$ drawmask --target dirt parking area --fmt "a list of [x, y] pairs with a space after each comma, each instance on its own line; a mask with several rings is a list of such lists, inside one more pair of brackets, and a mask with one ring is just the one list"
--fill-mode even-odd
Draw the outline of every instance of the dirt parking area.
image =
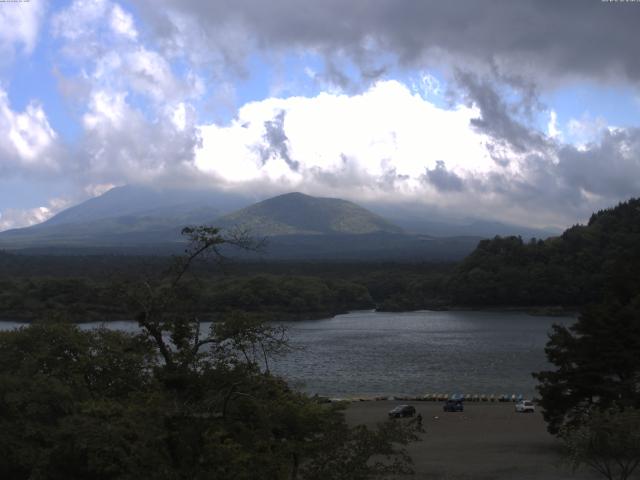
[[546, 425], [540, 413], [515, 413], [513, 403], [466, 403], [464, 412], [444, 413], [440, 402], [366, 401], [352, 403], [346, 411], [347, 421], [351, 424], [365, 424], [371, 426], [386, 420], [388, 411], [399, 404], [411, 404], [422, 414], [425, 433], [420, 435], [422, 441], [409, 445], [408, 450], [414, 460], [415, 474], [414, 479], [472, 479], [485, 480], [520, 479], [527, 480], [594, 479], [599, 478], [586, 471], [579, 471], [573, 474], [569, 466], [564, 463], [559, 453], [561, 446], [560, 442], [546, 431]]

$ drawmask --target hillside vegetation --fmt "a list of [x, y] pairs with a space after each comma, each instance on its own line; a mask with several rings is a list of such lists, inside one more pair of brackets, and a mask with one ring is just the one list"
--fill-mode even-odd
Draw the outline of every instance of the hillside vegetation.
[[301, 193], [289, 193], [260, 202], [223, 217], [219, 220], [222, 226], [233, 225], [238, 225], [247, 229], [254, 234], [268, 236], [299, 234], [362, 234], [379, 232], [396, 233], [401, 233], [401, 229], [382, 218], [363, 208], [351, 202], [333, 198], [321, 198], [305, 195]]
[[536, 240], [525, 242], [519, 237], [496, 238], [481, 241], [476, 249], [458, 267], [449, 281], [449, 290], [453, 304], [486, 306], [503, 305], [566, 305], [577, 306], [601, 301], [604, 296], [610, 294], [627, 299], [640, 290], [640, 199], [632, 199], [613, 208], [600, 211], [592, 215], [587, 225], [577, 225], [570, 228], [561, 235], [544, 241]]

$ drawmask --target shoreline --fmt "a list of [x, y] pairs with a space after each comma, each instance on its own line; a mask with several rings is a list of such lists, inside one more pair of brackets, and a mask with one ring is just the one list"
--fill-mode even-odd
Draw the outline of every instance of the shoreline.
[[567, 307], [558, 305], [536, 306], [510, 306], [506, 305], [500, 306], [476, 306], [454, 305], [437, 305], [430, 308], [425, 308], [414, 310], [393, 310], [375, 309], [375, 311], [386, 313], [405, 313], [425, 311], [466, 311], [489, 312], [504, 312], [525, 313], [532, 316], [569, 317], [573, 317], [579, 314], [581, 307], [577, 306], [571, 306]]
[[[362, 312], [396, 313], [401, 314], [407, 313], [444, 311], [451, 312], [489, 312], [502, 313], [506, 312], [523, 313], [532, 316], [557, 317], [576, 317], [579, 313], [579, 307], [562, 307], [558, 306], [536, 307], [504, 306], [482, 307], [452, 305], [442, 307], [426, 308], [415, 310], [382, 310], [376, 309], [341, 311], [337, 312], [307, 312], [301, 315], [289, 312], [283, 312], [274, 314], [273, 322], [297, 322], [315, 320], [325, 320], [332, 319], [338, 316]], [[96, 323], [106, 323], [126, 321], [136, 322], [123, 315], [114, 315], [109, 318], [96, 318], [97, 312], [87, 312], [87, 320], [70, 319], [69, 323], [79, 324]], [[41, 319], [37, 315], [27, 316], [0, 313], [0, 322], [13, 322], [27, 325]], [[202, 322], [216, 322], [217, 314], [202, 315]]]
[[493, 393], [471, 394], [427, 393], [423, 395], [359, 395], [357, 394], [344, 397], [334, 397], [316, 394], [312, 396], [325, 401], [336, 403], [343, 403], [378, 402], [413, 402], [429, 404], [442, 404], [450, 399], [460, 401], [466, 405], [471, 404], [514, 404], [521, 400], [530, 400], [530, 398], [520, 393], [503, 393], [497, 394]]

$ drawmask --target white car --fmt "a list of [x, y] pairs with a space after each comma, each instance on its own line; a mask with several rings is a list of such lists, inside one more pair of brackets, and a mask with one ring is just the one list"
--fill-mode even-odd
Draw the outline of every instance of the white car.
[[534, 413], [535, 411], [535, 407], [533, 402], [529, 400], [522, 400], [515, 404], [515, 411], [519, 413]]

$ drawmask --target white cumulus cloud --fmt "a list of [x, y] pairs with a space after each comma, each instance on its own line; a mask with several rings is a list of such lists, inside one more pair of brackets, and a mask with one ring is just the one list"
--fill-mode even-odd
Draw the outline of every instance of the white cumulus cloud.
[[138, 35], [132, 15], [130, 13], [126, 12], [116, 3], [111, 9], [110, 22], [111, 27], [114, 32], [130, 39], [136, 39]]
[[43, 19], [47, 4], [45, 1], [34, 1], [30, 2], [4, 2], [0, 7], [0, 57], [11, 58], [17, 49], [21, 49], [28, 54], [32, 52], [36, 45], [41, 24]]
[[356, 187], [364, 191], [386, 190], [393, 183], [406, 189], [423, 191], [422, 177], [426, 170], [444, 161], [449, 169], [458, 172], [483, 172], [493, 168], [494, 164], [484, 146], [485, 137], [469, 127], [469, 121], [479, 114], [474, 107], [458, 106], [450, 110], [439, 108], [397, 81], [380, 81], [360, 95], [321, 94], [315, 97], [273, 98], [247, 104], [240, 109], [236, 119], [226, 126], [211, 124], [201, 126], [202, 146], [196, 153], [196, 166], [204, 172], [212, 173], [229, 182], [240, 182], [267, 179], [295, 187], [325, 184], [324, 188], [342, 189], [356, 181], [368, 180]]
[[49, 123], [42, 106], [35, 102], [29, 103], [24, 112], [17, 112], [11, 109], [6, 92], [0, 89], [0, 153], [0, 171], [17, 167], [29, 169], [49, 169], [57, 166], [57, 160], [53, 150], [57, 136]]

